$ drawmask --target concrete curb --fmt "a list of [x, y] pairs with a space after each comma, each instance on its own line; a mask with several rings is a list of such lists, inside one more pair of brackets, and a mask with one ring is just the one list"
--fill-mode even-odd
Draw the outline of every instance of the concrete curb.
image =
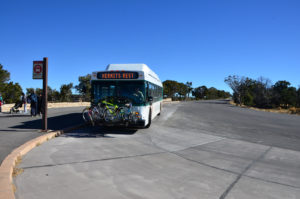
[[46, 134], [33, 139], [29, 141], [17, 148], [12, 151], [3, 161], [0, 167], [0, 199], [15, 199], [14, 190], [13, 179], [12, 175], [14, 167], [16, 166], [16, 162], [18, 158], [24, 155], [30, 151], [30, 150], [43, 143], [66, 132], [80, 128], [86, 125], [81, 124], [83, 125], [79, 125], [62, 130], [54, 131], [50, 132]]

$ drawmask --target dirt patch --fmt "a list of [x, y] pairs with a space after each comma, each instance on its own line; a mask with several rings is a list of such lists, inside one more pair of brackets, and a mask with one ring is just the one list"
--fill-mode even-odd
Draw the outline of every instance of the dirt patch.
[[15, 167], [13, 169], [12, 176], [15, 177], [19, 175], [25, 171], [21, 168], [18, 168], [18, 166], [22, 161], [22, 157], [20, 156], [18, 156], [15, 162]]

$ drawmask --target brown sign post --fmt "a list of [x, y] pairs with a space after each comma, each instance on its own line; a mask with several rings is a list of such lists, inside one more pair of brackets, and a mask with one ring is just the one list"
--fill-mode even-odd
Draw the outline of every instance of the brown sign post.
[[43, 131], [47, 131], [47, 111], [48, 105], [47, 94], [48, 76], [48, 59], [49, 58], [45, 57], [43, 59], [43, 97], [42, 95], [43, 99], [42, 101], [43, 103], [42, 105], [44, 109], [44, 114], [42, 114], [42, 129]]
[[42, 59], [44, 60], [42, 61], [33, 61], [33, 79], [43, 79], [43, 94], [42, 105], [44, 112], [42, 115], [42, 131], [47, 131], [47, 103], [48, 105], [47, 97], [47, 93], [48, 75], [48, 58], [46, 57]]

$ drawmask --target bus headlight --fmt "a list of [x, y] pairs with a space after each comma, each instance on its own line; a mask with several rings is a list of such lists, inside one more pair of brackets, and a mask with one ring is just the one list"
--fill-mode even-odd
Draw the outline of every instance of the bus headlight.
[[132, 118], [133, 122], [137, 122], [141, 117], [140, 113], [138, 112], [133, 112], [133, 117]]

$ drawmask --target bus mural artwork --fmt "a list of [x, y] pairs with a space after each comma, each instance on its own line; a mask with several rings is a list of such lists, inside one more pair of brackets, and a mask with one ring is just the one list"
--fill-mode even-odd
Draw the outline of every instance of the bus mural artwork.
[[91, 92], [91, 107], [87, 108], [83, 110], [83, 119], [88, 123], [95, 125], [120, 126], [143, 127], [149, 128], [153, 119], [160, 114], [162, 105], [163, 93], [162, 83], [156, 74], [145, 64], [109, 64], [105, 71], [98, 71], [92, 73], [91, 83], [92, 87]]

